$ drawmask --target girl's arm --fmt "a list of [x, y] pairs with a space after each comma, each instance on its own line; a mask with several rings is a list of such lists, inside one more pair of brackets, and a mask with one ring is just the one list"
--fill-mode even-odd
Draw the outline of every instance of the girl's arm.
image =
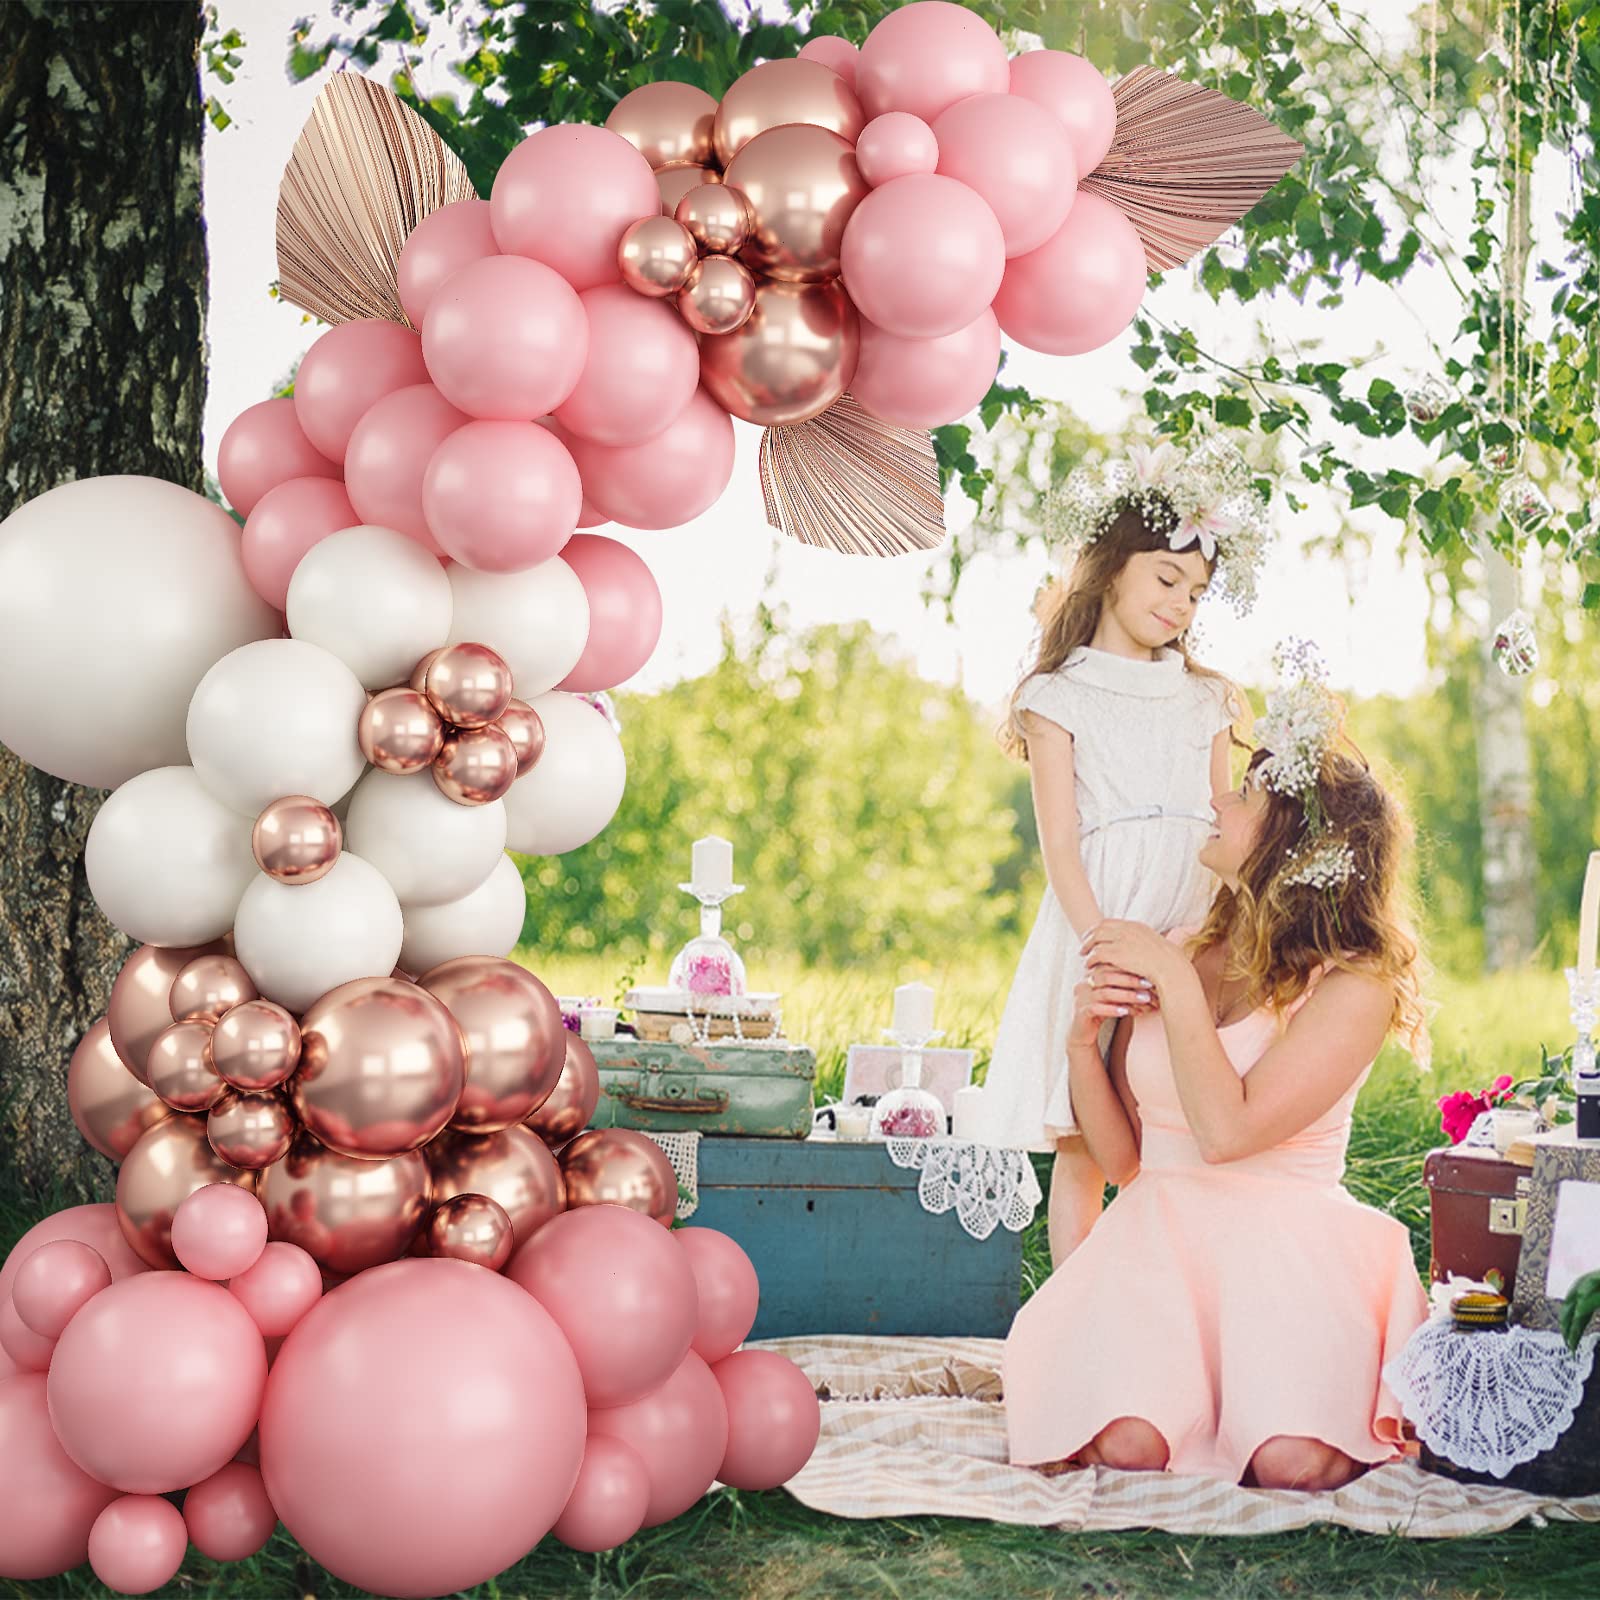
[[1233, 787], [1231, 769], [1232, 734], [1230, 729], [1223, 729], [1214, 737], [1211, 755], [1211, 782], [1213, 795], [1225, 794]]
[[1100, 1025], [1108, 1016], [1119, 1019], [1112, 1046], [1113, 1062], [1126, 1047], [1127, 1019], [1134, 1002], [1134, 991], [1107, 982], [1097, 991], [1087, 982], [1076, 990], [1076, 1010], [1068, 1038], [1068, 1074], [1073, 1116], [1091, 1157], [1110, 1182], [1122, 1186], [1132, 1179], [1139, 1167], [1139, 1148], [1136, 1116], [1132, 1116], [1097, 1045]]
[[1033, 800], [1048, 883], [1074, 931], [1081, 936], [1102, 921], [1102, 914], [1082, 864], [1072, 734], [1034, 713], [1025, 712], [1023, 726], [1027, 741]]

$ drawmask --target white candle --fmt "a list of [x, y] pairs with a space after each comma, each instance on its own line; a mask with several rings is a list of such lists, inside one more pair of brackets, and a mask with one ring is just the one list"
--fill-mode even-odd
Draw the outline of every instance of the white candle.
[[893, 1029], [902, 1036], [925, 1037], [933, 1032], [933, 1009], [934, 991], [930, 986], [918, 983], [899, 985], [894, 993]]
[[1579, 934], [1578, 971], [1582, 977], [1591, 977], [1596, 969], [1597, 943], [1600, 939], [1600, 850], [1590, 853], [1585, 879], [1581, 905]]
[[697, 889], [713, 892], [727, 891], [733, 884], [733, 856], [731, 842], [713, 835], [693, 843], [691, 881]]

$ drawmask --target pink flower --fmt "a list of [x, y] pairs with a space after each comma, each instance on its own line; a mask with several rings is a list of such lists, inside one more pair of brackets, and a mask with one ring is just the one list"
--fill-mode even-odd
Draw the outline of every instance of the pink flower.
[[1465, 1138], [1477, 1116], [1488, 1107], [1485, 1096], [1471, 1094], [1465, 1091], [1457, 1091], [1453, 1094], [1439, 1098], [1438, 1104], [1441, 1115], [1441, 1126], [1453, 1144], [1458, 1144]]
[[1491, 1087], [1486, 1093], [1486, 1097], [1491, 1104], [1500, 1104], [1512, 1098], [1512, 1088], [1513, 1080], [1510, 1075], [1501, 1075], [1496, 1079]]

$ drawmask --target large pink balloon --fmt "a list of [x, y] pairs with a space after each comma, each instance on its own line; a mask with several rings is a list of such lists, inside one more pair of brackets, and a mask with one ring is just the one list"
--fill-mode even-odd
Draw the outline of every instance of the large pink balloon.
[[717, 501], [731, 478], [734, 460], [734, 436], [731, 417], [700, 387], [686, 408], [672, 424], [648, 441], [635, 446], [605, 446], [564, 434], [581, 474], [587, 502], [606, 519], [634, 528], [665, 529], [690, 521]]
[[529, 421], [472, 421], [448, 436], [434, 452], [423, 479], [423, 507], [431, 532], [442, 550], [462, 565], [483, 572], [516, 572], [537, 564], [560, 552], [574, 531], [582, 505], [582, 486], [578, 470], [567, 450], [550, 431]]
[[283, 1523], [310, 1555], [346, 1582], [389, 1596], [430, 1596], [470, 1588], [520, 1559], [551, 1529], [578, 1478], [585, 1438], [585, 1404], [577, 1363], [550, 1316], [514, 1283], [477, 1265], [434, 1257], [400, 1261], [365, 1271], [327, 1294], [286, 1340], [272, 1368], [259, 1428], [261, 1468], [269, 1497]]
[[899, 177], [936, 171], [939, 163], [939, 145], [932, 129], [919, 118], [904, 112], [891, 112], [875, 118], [864, 127], [854, 147], [858, 169], [871, 186], [878, 187]]
[[441, 442], [469, 420], [431, 384], [423, 383], [387, 396], [362, 418], [352, 436], [345, 463], [347, 487], [360, 522], [397, 529], [435, 554], [442, 554], [428, 527], [422, 501], [422, 487], [427, 465]]
[[1019, 344], [1053, 355], [1075, 355], [1098, 348], [1117, 336], [1130, 324], [1144, 296], [1148, 267], [1141, 242], [1132, 222], [1118, 208], [1094, 192], [1082, 191], [1062, 227], [1041, 248], [1009, 261], [993, 308], [1002, 330]]
[[617, 1439], [598, 1434], [587, 1441], [579, 1477], [565, 1508], [551, 1531], [555, 1537], [570, 1548], [589, 1553], [612, 1549], [633, 1537], [642, 1527], [650, 1496], [649, 1476], [637, 1452]]
[[796, 1364], [773, 1351], [738, 1351], [715, 1364], [711, 1369], [726, 1403], [729, 1431], [727, 1450], [716, 1476], [722, 1482], [736, 1488], [758, 1490], [776, 1488], [795, 1475], [812, 1456], [820, 1431], [820, 1406], [811, 1382]]
[[758, 1276], [746, 1252], [728, 1235], [707, 1227], [686, 1227], [673, 1230], [672, 1238], [687, 1256], [695, 1279], [697, 1295], [697, 1322], [692, 1347], [707, 1363], [716, 1363], [734, 1351], [748, 1335], [757, 1315], [759, 1296]]
[[707, 1364], [691, 1350], [666, 1381], [633, 1403], [589, 1412], [589, 1437], [614, 1437], [634, 1449], [644, 1463], [650, 1482], [650, 1496], [642, 1526], [651, 1527], [673, 1519], [698, 1501], [714, 1481], [728, 1445], [728, 1417], [720, 1387]]
[[314, 1258], [302, 1248], [286, 1241], [270, 1241], [250, 1269], [231, 1279], [226, 1288], [245, 1308], [266, 1338], [280, 1338], [287, 1335], [304, 1315], [316, 1304], [323, 1291], [321, 1272]]
[[1006, 269], [1004, 236], [991, 208], [967, 185], [937, 174], [913, 174], [882, 185], [863, 198], [846, 226], [840, 268], [845, 286], [863, 318], [903, 338], [939, 338], [969, 325], [992, 301]]
[[398, 292], [405, 312], [415, 327], [421, 327], [435, 291], [451, 274], [474, 261], [498, 252], [490, 221], [490, 203], [474, 198], [443, 205], [422, 219], [403, 244], [397, 263]]
[[126, 1495], [112, 1502], [100, 1514], [90, 1531], [87, 1554], [93, 1572], [109, 1589], [126, 1594], [144, 1594], [168, 1585], [178, 1572], [187, 1549], [188, 1538], [183, 1515], [168, 1499], [153, 1495]]
[[432, 380], [448, 401], [470, 416], [496, 420], [529, 420], [549, 413], [567, 399], [582, 374], [588, 348], [587, 322], [581, 300], [559, 273], [543, 263], [516, 255], [495, 255], [468, 264], [445, 280], [433, 295], [423, 329], [422, 346]]
[[128, 1278], [99, 1293], [72, 1319], [58, 1342], [49, 1377], [50, 1416], [64, 1448], [88, 1473], [125, 1492], [161, 1494], [188, 1486], [213, 1473], [233, 1457], [249, 1436], [260, 1408], [268, 1367], [261, 1333], [244, 1308], [220, 1286], [182, 1273], [161, 1271]]
[[1000, 357], [1000, 327], [992, 311], [986, 308], [969, 326], [936, 339], [903, 339], [863, 320], [859, 361], [852, 387], [853, 397], [867, 410], [886, 421], [913, 428], [933, 428], [952, 422], [972, 411], [981, 402], [995, 379]]
[[854, 88], [859, 56], [858, 47], [844, 38], [834, 35], [822, 35], [809, 40], [798, 52], [799, 58], [818, 61], [844, 79], [847, 85]]
[[9, 1371], [45, 1372], [48, 1368], [54, 1355], [55, 1340], [36, 1332], [23, 1322], [13, 1296], [0, 1303], [0, 1352], [6, 1360]]
[[1009, 92], [1032, 100], [1054, 115], [1068, 132], [1080, 177], [1092, 173], [1104, 158], [1114, 138], [1118, 113], [1111, 87], [1101, 73], [1082, 56], [1062, 51], [1042, 49], [1021, 53], [1009, 63]]
[[202, 1553], [215, 1561], [239, 1561], [253, 1555], [268, 1541], [277, 1524], [277, 1518], [257, 1466], [235, 1460], [187, 1491], [183, 1504], [183, 1516], [189, 1538]]
[[218, 450], [218, 482], [226, 499], [241, 516], [247, 516], [267, 490], [295, 478], [340, 476], [340, 467], [320, 453], [302, 431], [292, 398], [276, 397], [248, 407], [227, 427]]
[[861, 48], [856, 71], [855, 89], [869, 118], [891, 111], [906, 111], [931, 123], [944, 109], [969, 96], [1007, 91], [1009, 66], [1006, 48], [992, 27], [974, 12], [945, 0], [920, 0], [888, 14], [876, 25]]
[[490, 202], [493, 229], [501, 251], [542, 261], [556, 270], [577, 291], [620, 280], [617, 255], [622, 235], [632, 222], [661, 213], [661, 194], [649, 164], [631, 143], [609, 130], [582, 124], [557, 124], [535, 131], [508, 155], [495, 176]]
[[214, 1183], [203, 1186], [180, 1202], [174, 1215], [171, 1234], [172, 1249], [182, 1266], [199, 1277], [214, 1280], [231, 1279], [249, 1271], [257, 1262], [268, 1241], [268, 1217], [257, 1196], [249, 1190], [232, 1183]]
[[241, 553], [247, 578], [260, 597], [279, 611], [285, 608], [289, 581], [302, 556], [329, 534], [363, 522], [353, 507], [345, 485], [332, 478], [308, 477], [289, 480], [269, 490], [258, 500], [246, 520], [241, 537]]
[[565, 691], [592, 692], [616, 687], [634, 675], [647, 662], [659, 639], [663, 620], [662, 596], [649, 567], [635, 551], [619, 541], [601, 535], [575, 534], [561, 550], [562, 559], [575, 571], [584, 588], [589, 603], [590, 621], [587, 644], [575, 667], [557, 687]]
[[295, 375], [294, 404], [299, 423], [313, 446], [332, 461], [343, 462], [350, 437], [358, 421], [379, 400], [399, 389], [428, 381], [422, 345], [416, 333], [398, 323], [379, 319], [356, 319], [336, 325], [320, 336], [306, 353]]

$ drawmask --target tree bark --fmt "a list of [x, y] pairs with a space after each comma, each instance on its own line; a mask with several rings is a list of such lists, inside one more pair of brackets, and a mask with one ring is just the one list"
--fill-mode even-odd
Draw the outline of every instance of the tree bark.
[[[149, 474], [201, 490], [206, 259], [201, 204], [202, 104], [197, 66], [202, 26], [198, 5], [181, 3], [55, 4], [45, 0], [7, 0], [0, 13], [0, 514], [68, 479], [115, 473]], [[47, 777], [0, 749], [0, 1193], [62, 1203], [110, 1196], [111, 1168], [77, 1134], [68, 1111], [65, 1069], [76, 1041], [107, 1004], [110, 985], [130, 946], [93, 905], [83, 870], [83, 842], [103, 794]]]

